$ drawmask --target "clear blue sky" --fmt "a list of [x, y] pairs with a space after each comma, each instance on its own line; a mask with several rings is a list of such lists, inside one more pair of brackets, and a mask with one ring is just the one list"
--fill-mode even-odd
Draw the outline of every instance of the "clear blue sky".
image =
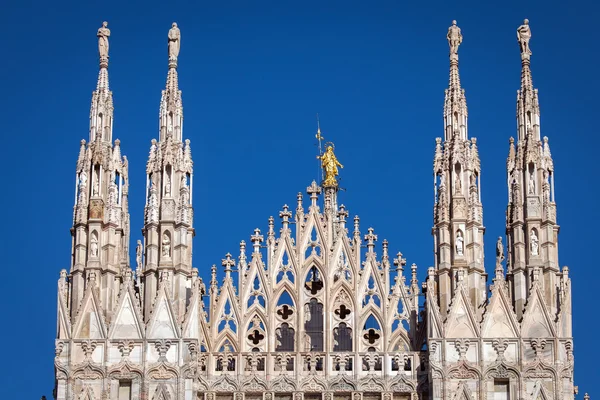
[[303, 191], [317, 175], [314, 144], [315, 114], [320, 113], [324, 138], [335, 142], [337, 155], [343, 164], [341, 202], [361, 217], [362, 231], [373, 225], [380, 240], [388, 238], [392, 252], [403, 251], [409, 263], [418, 263], [421, 278], [432, 261], [432, 165], [435, 137], [443, 135], [442, 111], [444, 90], [448, 83], [448, 47], [445, 36], [452, 19], [457, 19], [465, 38], [460, 50], [461, 80], [467, 96], [470, 134], [477, 137], [481, 158], [487, 269], [492, 273], [495, 237], [504, 234], [507, 195], [505, 166], [509, 137], [515, 135], [515, 102], [520, 76], [520, 59], [515, 30], [525, 17], [531, 19], [533, 84], [539, 89], [542, 114], [542, 134], [549, 137], [556, 168], [556, 194], [560, 232], [560, 263], [569, 266], [573, 284], [576, 384], [584, 391], [594, 391], [599, 350], [593, 333], [598, 329], [596, 301], [590, 302], [597, 290], [595, 257], [598, 220], [597, 151], [594, 142], [598, 129], [599, 5], [571, 0], [557, 5], [547, 1], [485, 2], [312, 1], [292, 2], [153, 2], [47, 2], [23, 0], [3, 3], [1, 127], [4, 151], [0, 161], [4, 174], [2, 248], [3, 351], [2, 376], [3, 398], [33, 399], [52, 394], [57, 279], [61, 268], [69, 268], [75, 169], [80, 139], [87, 139], [90, 101], [97, 77], [97, 28], [107, 19], [110, 30], [110, 82], [115, 104], [114, 138], [121, 139], [122, 152], [129, 157], [130, 177], [131, 242], [141, 238], [146, 162], [151, 139], [157, 137], [160, 92], [165, 84], [167, 64], [166, 35], [172, 21], [177, 21], [182, 33], [179, 74], [184, 103], [184, 136], [191, 139], [195, 166], [194, 199], [196, 231], [193, 262], [206, 281], [212, 263], [219, 263], [225, 252], [237, 253], [239, 240], [247, 240], [255, 227], [266, 229], [268, 216], [276, 216], [284, 203], [294, 204], [297, 191]]

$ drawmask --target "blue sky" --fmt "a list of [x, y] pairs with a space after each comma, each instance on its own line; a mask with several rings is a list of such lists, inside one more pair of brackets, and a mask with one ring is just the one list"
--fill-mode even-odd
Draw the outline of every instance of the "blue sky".
[[130, 167], [131, 242], [141, 238], [146, 162], [151, 139], [158, 136], [158, 106], [167, 71], [166, 35], [172, 21], [177, 21], [182, 33], [179, 74], [184, 104], [184, 136], [191, 139], [195, 170], [194, 193], [195, 220], [194, 263], [206, 281], [212, 264], [218, 263], [226, 252], [236, 253], [240, 239], [247, 240], [255, 227], [266, 230], [269, 215], [277, 215], [283, 204], [294, 204], [297, 191], [303, 191], [318, 174], [314, 142], [315, 116], [319, 112], [324, 137], [336, 143], [336, 152], [343, 165], [340, 198], [352, 215], [360, 214], [362, 231], [373, 225], [380, 240], [389, 239], [391, 252], [402, 251], [409, 263], [418, 263], [420, 278], [432, 262], [432, 166], [435, 138], [443, 135], [442, 111], [444, 90], [448, 83], [448, 46], [444, 35], [453, 18], [457, 19], [465, 39], [460, 48], [460, 73], [469, 108], [469, 134], [477, 137], [481, 158], [487, 269], [493, 271], [495, 238], [504, 234], [507, 195], [505, 166], [509, 137], [516, 135], [515, 102], [520, 76], [520, 57], [515, 31], [524, 18], [529, 18], [533, 35], [531, 42], [533, 80], [541, 98], [542, 134], [549, 137], [556, 168], [556, 195], [560, 228], [560, 265], [569, 265], [573, 286], [576, 383], [583, 393], [594, 388], [595, 362], [600, 356], [594, 334], [598, 326], [590, 300], [595, 290], [594, 239], [599, 220], [595, 169], [599, 81], [597, 77], [599, 7], [591, 2], [439, 2], [348, 1], [310, 2], [169, 2], [63, 2], [17, 1], [3, 4], [2, 67], [2, 137], [5, 150], [0, 165], [5, 172], [2, 246], [3, 342], [3, 397], [19, 399], [51, 397], [56, 316], [56, 283], [60, 269], [69, 267], [75, 168], [80, 139], [88, 139], [89, 106], [98, 71], [96, 29], [107, 19], [111, 31], [109, 72], [115, 107], [114, 138], [119, 138]]

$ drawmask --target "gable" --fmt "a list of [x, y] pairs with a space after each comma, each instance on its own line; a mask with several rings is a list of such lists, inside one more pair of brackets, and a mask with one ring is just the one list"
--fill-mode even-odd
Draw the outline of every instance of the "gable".
[[119, 303], [117, 311], [115, 315], [114, 323], [111, 326], [110, 337], [116, 339], [141, 339], [143, 336], [143, 330], [141, 324], [141, 322], [135, 312], [133, 303], [129, 291], [125, 289], [123, 292], [123, 299]]
[[522, 324], [522, 337], [527, 338], [537, 338], [550, 337], [554, 336], [555, 332], [552, 321], [542, 297], [539, 287], [535, 284], [532, 288], [524, 314]]
[[91, 286], [88, 286], [77, 318], [77, 322], [74, 331], [74, 338], [81, 339], [102, 339], [106, 337], [105, 329], [103, 321], [101, 308], [99, 306], [98, 301]]
[[518, 337], [518, 324], [504, 292], [502, 288], [498, 287], [493, 289], [489, 304], [485, 313], [481, 331], [484, 338], [514, 338]]
[[470, 302], [463, 286], [459, 285], [455, 293], [446, 323], [445, 330], [447, 338], [471, 338], [478, 337], [478, 328], [473, 313]]
[[155, 303], [151, 318], [148, 325], [147, 336], [149, 339], [178, 338], [175, 320], [164, 287], [159, 289], [158, 298]]

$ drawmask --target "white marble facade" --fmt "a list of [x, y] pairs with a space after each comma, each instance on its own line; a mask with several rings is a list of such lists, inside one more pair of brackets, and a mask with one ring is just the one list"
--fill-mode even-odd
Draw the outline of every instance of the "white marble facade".
[[[445, 137], [436, 139], [434, 169], [436, 190], [433, 228], [435, 259], [424, 283], [418, 281], [416, 264], [408, 267], [401, 253], [393, 256], [386, 240], [379, 243], [373, 229], [361, 230], [359, 218], [338, 204], [336, 181], [312, 182], [293, 207], [283, 206], [277, 224], [271, 216], [264, 233], [256, 228], [248, 243], [241, 241], [237, 255], [226, 254], [221, 263], [225, 280], [217, 282], [217, 266], [212, 267], [212, 280], [205, 284], [191, 264], [194, 211], [192, 207], [193, 166], [189, 141], [183, 137], [183, 108], [177, 73], [181, 33], [175, 23], [169, 32], [168, 79], [161, 98], [159, 140], [152, 139], [147, 167], [146, 200], [143, 240], [137, 240], [135, 269], [130, 267], [127, 159], [120, 154], [120, 142], [112, 138], [113, 99], [108, 83], [109, 30], [106, 22], [98, 31], [100, 68], [97, 87], [92, 96], [89, 144], [82, 140], [77, 169], [71, 269], [61, 271], [58, 286], [58, 330], [56, 342], [56, 399], [173, 400], [386, 400], [408, 399], [505, 400], [574, 399], [571, 285], [567, 268], [558, 266], [556, 210], [553, 185], [554, 168], [547, 138], [540, 135], [538, 92], [531, 80], [528, 20], [517, 29], [522, 61], [522, 79], [517, 101], [518, 139], [510, 139], [507, 180], [509, 193], [506, 248], [499, 237], [490, 295], [483, 255], [483, 208], [480, 199], [481, 170], [476, 139], [468, 136], [466, 96], [459, 79], [458, 52], [463, 36], [454, 20], [447, 37], [450, 47], [450, 79], [444, 106]], [[425, 305], [419, 306], [419, 295], [425, 293]]]

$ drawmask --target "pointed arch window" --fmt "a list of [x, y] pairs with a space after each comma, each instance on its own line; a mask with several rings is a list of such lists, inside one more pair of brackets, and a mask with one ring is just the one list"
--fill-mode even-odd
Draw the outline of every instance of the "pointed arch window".
[[324, 327], [323, 318], [323, 304], [318, 302], [316, 299], [311, 299], [305, 306], [305, 316], [306, 320], [305, 325], [306, 336], [305, 341], [305, 351], [324, 351], [323, 340]]
[[276, 346], [275, 351], [295, 351], [294, 346], [294, 337], [295, 333], [294, 329], [290, 327], [288, 323], [283, 323], [280, 327], [276, 329]]
[[333, 331], [333, 341], [334, 339], [333, 351], [352, 351], [352, 329], [347, 326], [345, 322], [341, 322]]
[[305, 289], [309, 291], [311, 295], [316, 295], [323, 287], [323, 281], [320, 273], [316, 266], [312, 266], [306, 280], [305, 285]]

